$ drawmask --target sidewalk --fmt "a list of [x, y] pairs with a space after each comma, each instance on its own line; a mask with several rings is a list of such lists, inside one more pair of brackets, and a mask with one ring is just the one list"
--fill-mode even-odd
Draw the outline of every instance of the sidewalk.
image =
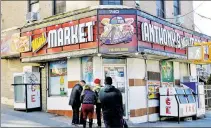
[[[71, 125], [71, 118], [66, 117], [62, 116], [58, 116], [51, 114], [43, 112], [33, 112], [25, 113], [27, 112], [14, 111], [13, 108], [9, 107], [5, 105], [1, 105], [1, 127], [47, 127], [80, 127]], [[152, 123], [148, 123], [134, 124], [129, 121], [128, 123], [129, 127], [210, 127], [211, 125], [211, 111], [208, 111], [206, 115], [206, 118], [197, 120], [195, 121], [181, 121], [180, 125], [179, 123], [178, 125], [177, 121], [165, 121]], [[97, 127], [96, 122], [95, 120], [93, 127]]]

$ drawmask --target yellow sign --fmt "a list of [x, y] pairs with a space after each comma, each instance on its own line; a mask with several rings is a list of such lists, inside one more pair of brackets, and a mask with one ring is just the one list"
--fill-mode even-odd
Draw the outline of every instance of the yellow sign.
[[47, 41], [46, 37], [46, 34], [44, 33], [43, 32], [42, 36], [34, 39], [31, 44], [32, 44], [32, 51], [35, 52], [36, 52], [46, 44], [47, 43], [46, 39]]
[[[201, 43], [194, 43], [194, 46], [192, 47], [198, 46], [202, 47], [202, 52], [201, 53], [202, 59], [199, 60], [195, 59], [191, 59], [194, 64], [211, 64], [211, 42], [203, 42]], [[207, 46], [208, 48], [208, 53], [209, 57], [208, 60], [204, 60], [204, 53], [203, 46]], [[194, 54], [198, 53], [196, 52], [198, 51], [194, 51], [195, 53]]]

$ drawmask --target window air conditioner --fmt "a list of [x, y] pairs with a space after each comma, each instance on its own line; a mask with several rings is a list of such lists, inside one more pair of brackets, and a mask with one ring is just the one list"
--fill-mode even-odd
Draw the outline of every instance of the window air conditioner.
[[140, 5], [139, 2], [141, 1], [135, 1], [135, 7], [136, 9], [140, 9]]
[[28, 12], [26, 15], [26, 21], [28, 22], [35, 21], [39, 20], [39, 13], [37, 12]]
[[181, 15], [177, 15], [176, 17], [175, 15], [175, 24], [182, 25], [184, 22], [184, 17], [181, 17]]

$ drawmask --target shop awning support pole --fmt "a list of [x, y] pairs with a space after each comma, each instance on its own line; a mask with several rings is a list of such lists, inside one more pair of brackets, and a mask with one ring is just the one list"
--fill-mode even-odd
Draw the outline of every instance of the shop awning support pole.
[[148, 89], [148, 80], [147, 67], [147, 56], [146, 55], [142, 55], [143, 59], [144, 57], [145, 65], [145, 76], [146, 86], [147, 100], [146, 105], [147, 103], [147, 122], [149, 122], [149, 101], [148, 94], [149, 96], [148, 92], [149, 94]]

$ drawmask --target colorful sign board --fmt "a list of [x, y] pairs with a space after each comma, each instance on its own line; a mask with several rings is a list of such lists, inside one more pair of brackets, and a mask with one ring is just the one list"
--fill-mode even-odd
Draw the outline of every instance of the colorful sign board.
[[158, 98], [160, 83], [160, 81], [148, 81], [148, 87], [149, 97], [148, 95], [149, 99], [154, 99]]
[[137, 41], [135, 33], [136, 31], [136, 17], [134, 11], [135, 10], [128, 10], [127, 12], [123, 10], [104, 10], [106, 11], [100, 10], [99, 15], [100, 22], [99, 25], [100, 32], [99, 35], [100, 35], [99, 40], [100, 38], [99, 45], [99, 51], [102, 53], [110, 53], [129, 52], [136, 52], [137, 50]]
[[91, 57], [82, 57], [82, 66], [83, 80], [85, 80], [87, 84], [93, 84], [93, 58]]
[[39, 37], [34, 39], [31, 43], [32, 51], [35, 52], [36, 52], [41, 48], [47, 43], [46, 34], [47, 33], [41, 33], [43, 34]]
[[14, 33], [12, 34], [8, 33], [10, 34], [4, 33], [6, 34], [2, 36], [1, 41], [1, 55], [4, 56], [9, 56], [19, 54], [21, 52], [25, 52], [30, 51], [30, 37], [26, 36], [24, 36], [20, 37], [20, 33]]
[[49, 83], [51, 88], [50, 89], [50, 95], [61, 95], [59, 96], [67, 95], [67, 61], [56, 61], [54, 62], [50, 62], [50, 72]]
[[[50, 30], [48, 34], [48, 46], [49, 48], [62, 46], [67, 45], [75, 44], [80, 43], [89, 42], [93, 41], [93, 27], [95, 24], [95, 22], [94, 21], [90, 21], [92, 22], [83, 23], [71, 26], [70, 27], [60, 28], [56, 30]], [[87, 29], [87, 34], [85, 31], [86, 27]]]
[[162, 87], [164, 83], [166, 86], [166, 84], [170, 84], [171, 86], [171, 83], [173, 87], [174, 77], [174, 75], [173, 68], [174, 70], [173, 66], [173, 62], [171, 61], [162, 61], [161, 64], [162, 75], [161, 73], [162, 77]]
[[203, 51], [203, 46], [195, 46], [191, 47], [188, 47], [188, 53], [187, 54], [188, 60], [203, 60], [203, 54], [204, 56]]

